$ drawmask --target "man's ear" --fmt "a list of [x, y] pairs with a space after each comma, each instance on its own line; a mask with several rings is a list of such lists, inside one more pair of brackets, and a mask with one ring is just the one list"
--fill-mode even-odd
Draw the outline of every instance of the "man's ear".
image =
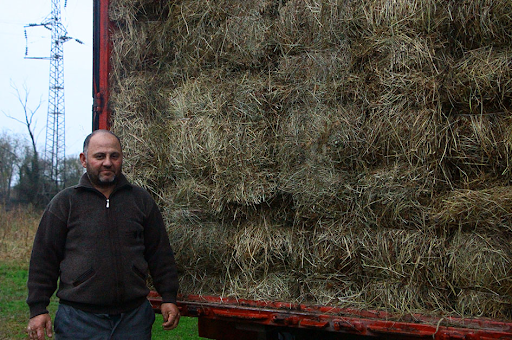
[[86, 162], [86, 158], [84, 153], [80, 153], [80, 161], [84, 169], [85, 168], [86, 168], [87, 163]]

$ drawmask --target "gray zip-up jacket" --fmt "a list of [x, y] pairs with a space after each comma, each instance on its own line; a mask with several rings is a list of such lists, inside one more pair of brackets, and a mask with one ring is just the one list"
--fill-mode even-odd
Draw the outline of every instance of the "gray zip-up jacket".
[[122, 174], [114, 190], [108, 199], [92, 186], [85, 173], [78, 185], [65, 189], [54, 197], [44, 212], [37, 231], [32, 252], [27, 285], [29, 291], [27, 301], [30, 308], [30, 318], [47, 312], [47, 307], [60, 279], [57, 295], [62, 303], [88, 312], [113, 314], [125, 312], [140, 306], [145, 300], [149, 290], [146, 283], [149, 272], [155, 287], [165, 302], [175, 303], [178, 287], [177, 271], [173, 254], [161, 214], [155, 202], [146, 190], [130, 184]]

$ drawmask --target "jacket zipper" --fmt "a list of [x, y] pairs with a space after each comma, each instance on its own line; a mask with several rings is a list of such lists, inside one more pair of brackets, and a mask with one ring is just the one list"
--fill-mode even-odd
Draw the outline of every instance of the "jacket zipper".
[[120, 299], [119, 277], [120, 273], [120, 266], [118, 256], [118, 249], [117, 244], [118, 240], [116, 227], [111, 215], [109, 207], [110, 207], [110, 199], [106, 197], [106, 203], [107, 225], [110, 242], [111, 256], [112, 256], [113, 272], [112, 274], [115, 282], [115, 286], [113, 294], [113, 298], [114, 304], [119, 303]]
[[[119, 232], [117, 224], [112, 219], [109, 207], [110, 207], [110, 199], [106, 198], [107, 219], [111, 243], [111, 248], [113, 257], [114, 271], [113, 275], [115, 283], [114, 296], [114, 302], [115, 304], [119, 303], [124, 295], [121, 278], [122, 274], [122, 266], [119, 254]], [[116, 191], [114, 191], [109, 195], [111, 196]]]

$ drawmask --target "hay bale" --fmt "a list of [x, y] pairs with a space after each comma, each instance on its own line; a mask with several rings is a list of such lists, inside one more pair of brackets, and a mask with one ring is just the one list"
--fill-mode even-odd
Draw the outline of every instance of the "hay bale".
[[479, 0], [475, 1], [469, 0], [462, 1], [452, 1], [450, 5], [453, 19], [453, 25], [455, 36], [455, 40], [461, 45], [468, 49], [474, 49], [483, 46], [491, 45], [496, 46], [510, 46], [510, 33], [512, 26], [510, 19], [512, 12], [512, 7], [508, 1], [501, 1]]
[[512, 249], [510, 245], [510, 238], [502, 232], [498, 234], [487, 235], [482, 233], [474, 233], [458, 232], [450, 239], [447, 251], [449, 258], [448, 264], [451, 268], [453, 284], [454, 288], [478, 290], [495, 295], [504, 296], [509, 295], [512, 291], [511, 267], [512, 255]]
[[[162, 210], [177, 255], [182, 292], [388, 310], [397, 312], [510, 318], [509, 245], [512, 234], [508, 205], [512, 136], [511, 132], [510, 7], [508, 0], [446, 1], [437, 0], [289, 1], [140, 1], [112, 0], [109, 17], [115, 22], [111, 80], [112, 85], [113, 131], [120, 135], [125, 146], [127, 175], [136, 183], [151, 190]], [[500, 241], [489, 236], [500, 235]]]
[[507, 80], [512, 76], [512, 51], [509, 46], [498, 48], [491, 45], [468, 51], [452, 65], [453, 75], [450, 79], [453, 83], [447, 83], [447, 88], [449, 97], [454, 108], [453, 113], [458, 114], [493, 115], [502, 116], [509, 107], [512, 90], [512, 86]]
[[[396, 282], [389, 280], [383, 280], [379, 282], [370, 282], [362, 291], [361, 300], [365, 301], [365, 309], [375, 310], [374, 309], [380, 310], [384, 309], [394, 313], [400, 317], [404, 317], [418, 313], [428, 314], [445, 313], [453, 313], [449, 302], [446, 298], [446, 292], [419, 284], [405, 284], [402, 282]], [[425, 306], [430, 307], [425, 310]]]
[[355, 280], [361, 275], [362, 270], [360, 253], [358, 247], [359, 231], [349, 224], [339, 223], [327, 223], [319, 221], [314, 228], [308, 227], [302, 228], [294, 231], [298, 238], [294, 243], [294, 253], [298, 254], [299, 263], [295, 264], [294, 268], [299, 269], [306, 275], [310, 275], [321, 276], [322, 275]]
[[438, 1], [434, 0], [415, 1], [403, 0], [377, 0], [373, 1], [367, 1], [353, 6], [357, 16], [359, 18], [358, 23], [367, 31], [369, 35], [378, 35], [380, 29], [388, 28], [395, 32], [401, 32], [410, 30], [428, 32], [439, 26], [438, 22], [444, 20], [445, 16], [442, 12], [443, 7], [439, 6]]
[[284, 269], [290, 266], [293, 261], [294, 254], [293, 243], [293, 229], [284, 226], [270, 225], [266, 220], [266, 216], [261, 216], [261, 219], [243, 223], [243, 226], [239, 226], [237, 231], [229, 241], [228, 248], [232, 250], [231, 258], [237, 268], [243, 273], [266, 273], [278, 267]]
[[499, 186], [497, 185], [491, 188], [486, 188], [479, 190], [458, 190], [451, 193], [446, 197], [440, 205], [435, 216], [435, 220], [443, 227], [449, 231], [454, 230], [458, 230], [473, 231], [477, 233], [496, 233], [501, 235], [504, 231], [507, 236], [507, 232], [511, 231], [512, 192], [511, 188], [507, 186]]
[[226, 277], [227, 283], [223, 292], [225, 296], [230, 296], [234, 298], [245, 298], [249, 297], [250, 299], [268, 301], [275, 300], [275, 296], [281, 296], [283, 297], [282, 301], [294, 301], [295, 297], [293, 293], [296, 289], [296, 280], [293, 275], [282, 271], [273, 271], [266, 273], [265, 277], [253, 275], [249, 272], [242, 272]]
[[232, 234], [228, 228], [220, 223], [211, 222], [198, 224], [198, 222], [190, 221], [187, 223], [170, 225], [169, 229], [169, 233], [175, 247], [175, 252], [185, 270], [192, 271], [205, 271], [211, 275], [222, 273], [225, 266], [226, 261], [229, 257], [229, 252], [226, 248], [229, 246], [228, 241]]
[[487, 292], [479, 290], [466, 289], [462, 289], [457, 296], [456, 310], [458, 314], [464, 317], [471, 317], [484, 316], [496, 319], [504, 319], [509, 320], [511, 316], [510, 308], [512, 303], [509, 296], [498, 295], [492, 292]]
[[366, 229], [363, 235], [358, 238], [359, 252], [361, 259], [362, 274], [368, 282], [381, 281], [400, 282], [404, 285], [420, 286], [428, 281], [431, 285], [442, 284], [446, 276], [446, 270], [443, 258], [445, 245], [443, 238], [436, 237], [434, 234], [423, 231], [409, 231], [401, 229], [376, 230]]

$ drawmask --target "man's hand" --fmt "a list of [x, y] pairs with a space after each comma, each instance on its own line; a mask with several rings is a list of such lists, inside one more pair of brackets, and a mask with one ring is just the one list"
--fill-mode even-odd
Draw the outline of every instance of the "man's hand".
[[171, 330], [177, 327], [179, 322], [180, 317], [180, 313], [178, 308], [175, 304], [171, 303], [162, 303], [161, 308], [161, 312], [164, 320], [163, 325], [164, 330]]
[[51, 317], [47, 314], [42, 314], [34, 317], [30, 319], [27, 328], [27, 332], [29, 339], [34, 340], [45, 340], [45, 332], [48, 337], [53, 337]]

